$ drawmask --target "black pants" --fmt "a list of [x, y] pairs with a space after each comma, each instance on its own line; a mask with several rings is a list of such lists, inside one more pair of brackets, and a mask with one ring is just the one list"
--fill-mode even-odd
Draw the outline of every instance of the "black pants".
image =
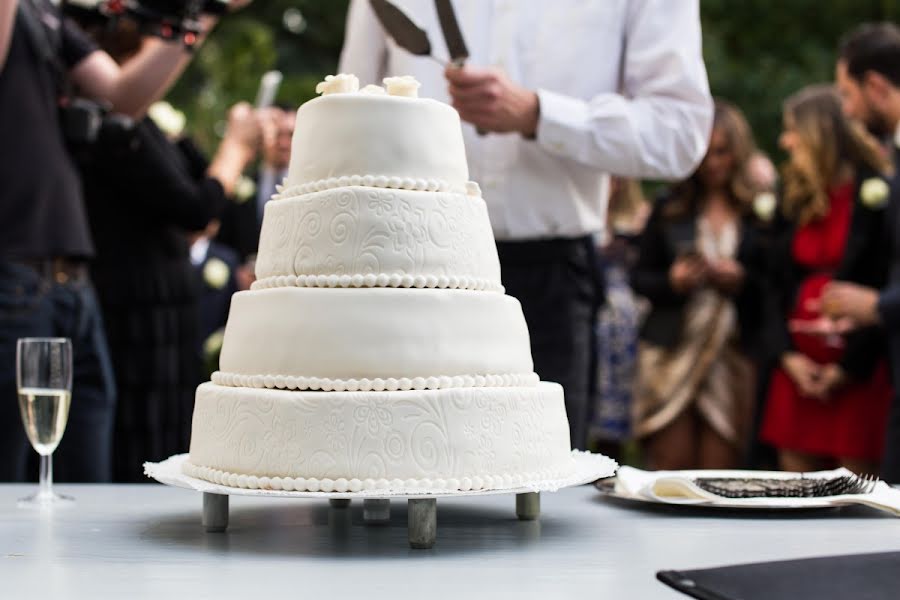
[[593, 366], [594, 324], [601, 288], [596, 255], [590, 238], [497, 242], [503, 283], [507, 294], [519, 299], [528, 326], [535, 371], [543, 380], [556, 382], [563, 385], [572, 446], [578, 449], [586, 449], [591, 407], [590, 398]]
[[890, 341], [890, 352], [891, 368], [894, 390], [894, 395], [892, 400], [887, 424], [885, 445], [881, 468], [881, 477], [890, 484], [900, 484], [900, 337], [895, 333]]
[[69, 337], [73, 347], [73, 382], [71, 407], [66, 431], [53, 458], [55, 480], [69, 482], [106, 482], [111, 480], [112, 438], [115, 401], [112, 370], [98, 304], [91, 283], [85, 279], [60, 283], [18, 263], [0, 261], [0, 481], [23, 481], [37, 477], [37, 469], [28, 470], [26, 465], [36, 457], [27, 440], [17, 406], [15, 365], [16, 339], [22, 337]]

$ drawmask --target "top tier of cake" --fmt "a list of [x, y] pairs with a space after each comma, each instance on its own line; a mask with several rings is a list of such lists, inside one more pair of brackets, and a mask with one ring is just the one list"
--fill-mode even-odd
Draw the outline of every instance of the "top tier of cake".
[[360, 90], [353, 75], [331, 76], [321, 84], [324, 95], [304, 104], [298, 111], [289, 173], [279, 193], [266, 205], [257, 260], [255, 289], [282, 287], [386, 287], [456, 289], [502, 291], [498, 258], [486, 207], [477, 184], [469, 182], [459, 117], [451, 106], [415, 96], [418, 83], [410, 77], [387, 78], [387, 89], [372, 85]]
[[306, 103], [298, 110], [289, 171], [285, 184], [288, 189], [307, 185], [307, 192], [322, 188], [325, 182], [343, 177], [378, 178], [422, 190], [437, 187], [444, 190], [465, 192], [468, 179], [466, 157], [458, 114], [451, 106], [430, 99], [363, 92], [329, 93]]

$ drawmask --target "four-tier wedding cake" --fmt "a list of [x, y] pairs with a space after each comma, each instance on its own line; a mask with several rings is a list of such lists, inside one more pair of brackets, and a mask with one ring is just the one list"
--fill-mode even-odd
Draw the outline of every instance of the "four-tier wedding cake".
[[540, 381], [533, 369], [527, 327], [518, 301], [502, 292], [498, 259], [485, 205], [477, 185], [469, 180], [458, 114], [446, 104], [417, 97], [418, 82], [409, 77], [387, 78], [384, 86], [359, 88], [354, 75], [329, 76], [318, 88], [322, 95], [299, 108], [288, 177], [277, 195], [266, 206], [253, 288], [233, 296], [218, 372], [197, 390], [189, 461], [183, 467], [187, 475], [234, 487], [305, 491], [443, 491], [516, 488], [531, 482], [569, 477], [574, 469], [561, 386]]

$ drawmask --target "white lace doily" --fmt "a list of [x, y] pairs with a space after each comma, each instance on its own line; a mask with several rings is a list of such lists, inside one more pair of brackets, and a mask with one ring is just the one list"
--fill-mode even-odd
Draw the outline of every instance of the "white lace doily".
[[525, 482], [521, 487], [515, 488], [449, 492], [445, 490], [433, 493], [428, 493], [421, 490], [409, 491], [402, 489], [376, 490], [353, 492], [305, 492], [250, 489], [226, 486], [187, 476], [182, 471], [182, 465], [188, 458], [187, 454], [175, 455], [159, 463], [144, 462], [145, 474], [163, 484], [204, 492], [230, 495], [302, 498], [337, 499], [370, 498], [419, 498], [453, 497], [536, 492], [553, 492], [563, 488], [585, 484], [614, 475], [618, 466], [615, 461], [603, 455], [573, 450], [572, 454], [575, 464], [575, 470], [572, 475], [564, 479]]

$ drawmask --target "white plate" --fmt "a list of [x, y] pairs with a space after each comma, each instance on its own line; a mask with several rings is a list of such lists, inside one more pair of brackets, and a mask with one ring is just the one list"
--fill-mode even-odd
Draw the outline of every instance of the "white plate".
[[670, 501], [666, 502], [643, 496], [628, 494], [615, 489], [615, 479], [609, 479], [601, 481], [597, 481], [595, 485], [602, 495], [609, 498], [646, 505], [703, 509], [710, 508], [715, 509], [768, 511], [766, 510], [785, 511], [837, 508], [841, 506], [823, 498], [792, 498], [793, 504], [779, 503], [777, 498], [766, 498], [763, 505], [758, 498], [746, 499], [736, 499], [724, 498], [716, 501], [696, 500]]
[[163, 484], [204, 492], [229, 495], [330, 499], [379, 498], [425, 498], [454, 497], [535, 492], [552, 492], [563, 488], [585, 484], [614, 475], [618, 466], [615, 461], [603, 455], [573, 450], [572, 454], [576, 467], [574, 474], [566, 479], [525, 482], [521, 487], [515, 488], [448, 492], [424, 493], [419, 490], [415, 491], [395, 490], [377, 490], [354, 492], [305, 492], [250, 489], [226, 486], [187, 476], [181, 471], [181, 466], [188, 458], [187, 454], [175, 455], [159, 463], [144, 463], [145, 474]]

